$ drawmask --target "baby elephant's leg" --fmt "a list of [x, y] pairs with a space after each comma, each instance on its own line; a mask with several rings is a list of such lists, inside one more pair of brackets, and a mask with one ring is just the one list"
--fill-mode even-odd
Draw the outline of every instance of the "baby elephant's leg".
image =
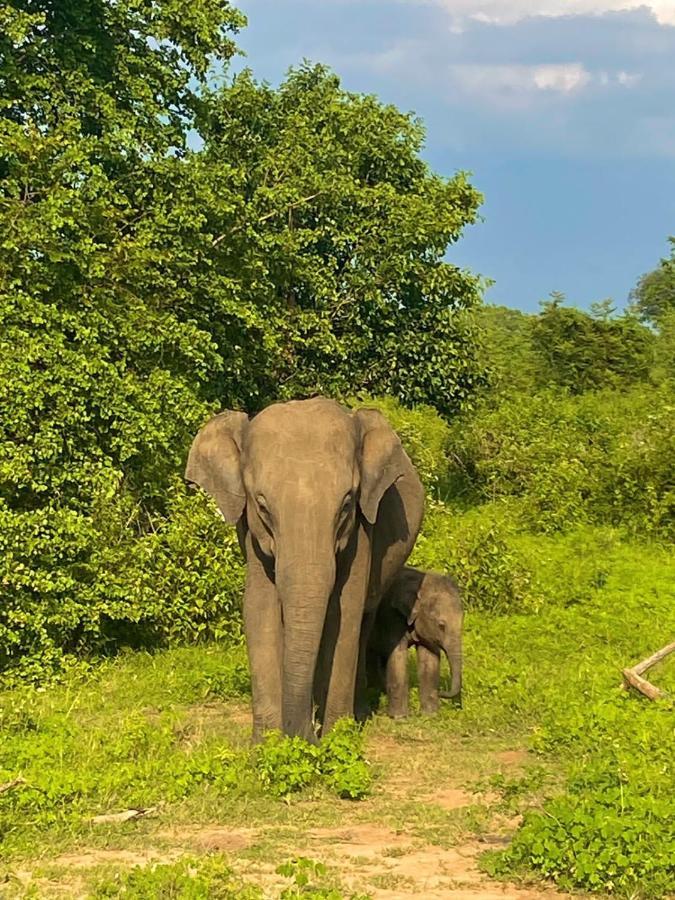
[[400, 718], [408, 716], [408, 696], [409, 690], [407, 664], [408, 639], [404, 636], [391, 653], [387, 661], [386, 670], [386, 687], [388, 702], [388, 715], [394, 718]]
[[422, 712], [426, 714], [432, 714], [437, 712], [439, 708], [440, 657], [440, 655], [422, 645], [417, 645], [417, 661], [419, 688], [420, 704]]

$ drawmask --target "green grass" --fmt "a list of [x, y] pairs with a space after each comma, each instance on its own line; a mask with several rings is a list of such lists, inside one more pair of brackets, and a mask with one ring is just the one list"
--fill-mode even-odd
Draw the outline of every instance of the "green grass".
[[[674, 790], [672, 703], [653, 703], [620, 689], [620, 670], [665, 645], [675, 635], [675, 576], [671, 552], [656, 545], [629, 544], [607, 530], [587, 528], [561, 537], [515, 535], [515, 546], [530, 568], [542, 601], [535, 612], [498, 616], [470, 610], [466, 618], [464, 707], [443, 706], [437, 718], [414, 716], [400, 723], [377, 715], [365, 728], [365, 750], [374, 780], [369, 797], [359, 802], [339, 799], [327, 781], [310, 777], [299, 793], [277, 799], [266, 787], [249, 746], [248, 677], [244, 650], [209, 645], [150, 653], [129, 653], [85, 671], [73, 670], [59, 686], [19, 689], [0, 695], [0, 783], [21, 777], [25, 782], [0, 795], [0, 874], [7, 872], [7, 896], [25, 896], [13, 873], [32, 870], [36, 896], [49, 896], [55, 885], [76, 877], [62, 854], [90, 853], [90, 862], [76, 871], [83, 896], [114, 896], [122, 884], [129, 896], [231, 896], [225, 891], [241, 889], [241, 872], [255, 871], [245, 884], [255, 887], [263, 867], [297, 856], [326, 859], [332, 855], [331, 829], [375, 827], [448, 848], [474, 835], [494, 831], [499, 817], [526, 812], [526, 821], [511, 850], [485, 863], [496, 876], [510, 878], [533, 872], [552, 877], [564, 886], [645, 896], [662, 896], [673, 875], [657, 847], [670, 848]], [[214, 858], [189, 836], [212, 825], [246, 833], [246, 843]], [[102, 882], [100, 853], [143, 851], [165, 869], [132, 869], [121, 860]], [[154, 815], [123, 823], [92, 825], [92, 816], [147, 806], [158, 807]], [[473, 801], [452, 809], [433, 799], [449, 787], [477, 791]], [[666, 690], [675, 691], [675, 666], [672, 658], [650, 671], [650, 678]], [[622, 814], [631, 831], [640, 832], [638, 856], [628, 854], [618, 830]], [[581, 850], [584, 842], [611, 848], [606, 861], [593, 849], [594, 868]], [[371, 885], [405, 883], [405, 876], [380, 871]], [[500, 763], [500, 752], [520, 751], [523, 761], [514, 769]], [[575, 828], [582, 831], [577, 851], [567, 832]], [[156, 885], [179, 884], [173, 893], [157, 894]], [[363, 874], [355, 889], [368, 891], [368, 878]], [[317, 852], [313, 830], [324, 829]], [[657, 871], [643, 864], [650, 852]], [[283, 876], [277, 874], [277, 896], [283, 888]], [[347, 891], [331, 882], [325, 891]], [[552, 814], [563, 824], [551, 828]]]

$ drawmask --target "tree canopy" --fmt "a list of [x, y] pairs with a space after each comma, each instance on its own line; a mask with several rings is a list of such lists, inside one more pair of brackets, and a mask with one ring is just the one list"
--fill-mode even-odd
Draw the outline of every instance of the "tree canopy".
[[[407, 403], [426, 402], [447, 413], [468, 404], [482, 377], [471, 311], [480, 301], [479, 280], [444, 260], [446, 249], [476, 217], [480, 196], [462, 173], [448, 180], [432, 173], [420, 157], [424, 131], [417, 120], [371, 97], [345, 92], [336, 76], [321, 66], [302, 65], [277, 89], [256, 82], [250, 72], [217, 81], [210, 76], [228, 66], [244, 17], [223, 0], [142, 2], [136, 0], [6, 3], [0, 14], [0, 573], [5, 598], [0, 617], [0, 667], [31, 651], [45, 654], [100, 638], [104, 621], [136, 621], [154, 616], [165, 595], [159, 588], [169, 556], [152, 550], [155, 581], [138, 575], [144, 547], [170, 530], [214, 527], [186, 514], [179, 478], [191, 436], [212, 410], [230, 406], [254, 412], [272, 400], [321, 392], [335, 396], [387, 392]], [[193, 598], [210, 588], [206, 577], [190, 586]], [[189, 149], [190, 132], [201, 136], [201, 150]]]
[[655, 269], [641, 277], [631, 294], [634, 310], [643, 321], [654, 324], [659, 324], [665, 316], [671, 313], [675, 313], [675, 237], [670, 237], [671, 253], [669, 257], [663, 258]]

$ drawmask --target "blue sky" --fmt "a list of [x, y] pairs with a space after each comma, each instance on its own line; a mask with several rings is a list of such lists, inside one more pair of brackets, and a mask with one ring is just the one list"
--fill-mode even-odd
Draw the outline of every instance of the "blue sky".
[[451, 260], [495, 280], [487, 300], [532, 311], [553, 290], [563, 291], [572, 303], [583, 307], [609, 296], [621, 307], [640, 274], [652, 268], [668, 251], [667, 235], [675, 234], [675, 0], [656, 0], [644, 6], [633, 0], [240, 0], [236, 4], [250, 19], [238, 42], [257, 76], [277, 84], [289, 67], [305, 58], [332, 66], [348, 90], [372, 93], [420, 116], [428, 128], [425, 156], [436, 171], [449, 175], [460, 169], [472, 171], [474, 184], [485, 195], [484, 222], [470, 228], [448, 254]]

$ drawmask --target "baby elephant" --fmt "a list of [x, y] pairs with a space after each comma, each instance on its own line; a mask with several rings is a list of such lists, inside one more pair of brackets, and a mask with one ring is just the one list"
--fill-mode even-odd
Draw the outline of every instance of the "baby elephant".
[[[372, 679], [381, 686], [384, 667], [389, 716], [396, 718], [408, 715], [408, 692], [407, 651], [410, 646], [416, 646], [420, 702], [423, 713], [433, 713], [438, 710], [439, 696], [453, 698], [461, 705], [463, 608], [459, 588], [450, 577], [405, 566], [381, 601], [369, 645], [369, 667]], [[446, 654], [451, 670], [451, 691], [439, 694], [441, 650]]]

